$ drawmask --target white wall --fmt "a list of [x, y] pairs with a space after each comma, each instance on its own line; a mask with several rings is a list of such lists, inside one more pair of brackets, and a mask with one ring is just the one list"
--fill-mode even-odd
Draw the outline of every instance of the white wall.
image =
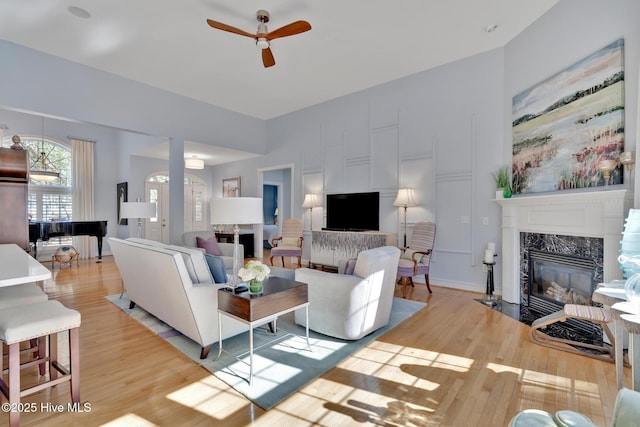
[[[417, 221], [434, 219], [437, 223], [437, 252], [433, 258], [431, 276], [434, 282], [473, 289], [483, 282], [481, 256], [483, 247], [489, 239], [496, 241], [499, 231], [499, 207], [490, 200], [495, 194], [490, 173], [502, 163], [502, 98], [503, 64], [502, 49], [490, 52], [334, 100], [271, 120], [268, 125], [268, 160], [278, 158], [280, 162], [295, 162], [300, 165], [296, 182], [320, 182], [323, 194], [362, 191], [381, 191], [381, 230], [397, 232], [402, 240], [400, 209], [392, 206], [399, 186], [415, 187], [421, 206], [408, 210], [408, 222], [410, 226]], [[294, 196], [298, 199], [293, 206], [300, 210], [294, 216], [302, 217], [301, 205], [304, 192], [300, 189]], [[482, 225], [482, 217], [491, 218], [488, 225]]]

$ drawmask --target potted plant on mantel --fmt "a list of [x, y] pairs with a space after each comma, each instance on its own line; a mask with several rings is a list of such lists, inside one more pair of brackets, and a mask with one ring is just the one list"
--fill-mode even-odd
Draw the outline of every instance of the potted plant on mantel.
[[492, 173], [492, 177], [493, 177], [496, 184], [496, 199], [503, 198], [510, 198], [512, 194], [511, 192], [510, 171], [510, 167], [506, 165], [501, 167], [500, 167], [496, 173]]

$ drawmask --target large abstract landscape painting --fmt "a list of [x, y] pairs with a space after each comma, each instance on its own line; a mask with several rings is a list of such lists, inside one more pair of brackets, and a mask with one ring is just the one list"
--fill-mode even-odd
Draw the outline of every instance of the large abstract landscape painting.
[[[512, 113], [513, 157], [512, 173], [513, 193], [520, 194], [583, 188], [622, 183], [623, 171], [618, 159], [624, 147], [624, 39], [619, 39], [537, 85], [513, 97]], [[618, 162], [607, 184], [599, 168], [600, 160], [614, 160]]]

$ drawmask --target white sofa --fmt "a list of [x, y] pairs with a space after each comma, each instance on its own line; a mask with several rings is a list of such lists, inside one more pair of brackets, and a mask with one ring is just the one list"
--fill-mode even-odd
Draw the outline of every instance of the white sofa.
[[[198, 249], [173, 246], [143, 239], [131, 239], [123, 240], [109, 236], [108, 241], [127, 293], [132, 303], [131, 308], [136, 304], [148, 312], [199, 344], [202, 348], [200, 358], [206, 358], [212, 345], [219, 341], [218, 331], [217, 300], [218, 290], [225, 286], [214, 283], [203, 253]], [[223, 339], [248, 331], [243, 323], [224, 316], [223, 321]]]
[[[193, 231], [183, 233], [182, 238], [183, 244], [187, 247], [197, 247], [196, 236], [207, 240], [216, 234], [214, 231]], [[233, 269], [233, 243], [224, 243], [218, 242], [218, 245], [222, 254], [221, 258], [223, 259], [227, 272], [231, 273]], [[244, 248], [242, 244], [239, 244], [239, 263], [241, 267], [244, 260]]]
[[[336, 274], [307, 268], [295, 269], [295, 280], [308, 284], [309, 302], [309, 328], [322, 334], [346, 340], [357, 340], [388, 324], [390, 316], [396, 280], [396, 276], [400, 252], [397, 247], [385, 246], [359, 252], [352, 275]], [[295, 322], [304, 326], [306, 322], [304, 310], [298, 310], [295, 314]]]

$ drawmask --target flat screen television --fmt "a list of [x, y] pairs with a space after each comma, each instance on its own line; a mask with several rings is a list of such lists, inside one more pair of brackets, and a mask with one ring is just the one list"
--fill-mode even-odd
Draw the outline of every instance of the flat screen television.
[[361, 193], [328, 194], [326, 197], [326, 230], [337, 231], [379, 231], [379, 192], [364, 192]]

